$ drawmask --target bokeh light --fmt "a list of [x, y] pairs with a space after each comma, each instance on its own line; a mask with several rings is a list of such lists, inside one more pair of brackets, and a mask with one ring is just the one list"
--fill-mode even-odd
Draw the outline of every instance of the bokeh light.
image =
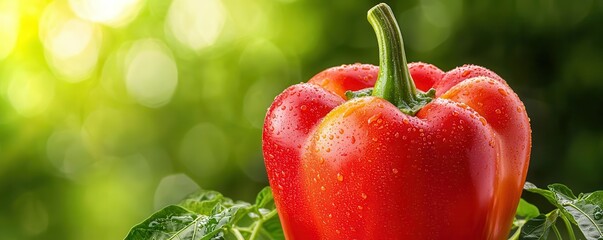
[[80, 18], [95, 22], [102, 23], [110, 26], [119, 27], [127, 24], [135, 18], [143, 5], [141, 0], [69, 0], [69, 4], [71, 8]]
[[180, 160], [187, 169], [195, 176], [210, 181], [215, 177], [220, 175], [227, 164], [228, 150], [228, 141], [222, 130], [209, 123], [202, 123], [198, 124], [188, 131], [182, 140], [179, 150], [179, 154]]
[[27, 192], [16, 198], [13, 207], [21, 213], [17, 216], [17, 220], [25, 234], [31, 236], [35, 236], [47, 231], [49, 223], [49, 217], [47, 208], [45, 205], [35, 193], [31, 192]]
[[161, 179], [155, 191], [154, 198], [154, 209], [160, 209], [170, 204], [177, 202], [199, 189], [199, 187], [191, 178], [184, 174], [180, 173], [167, 176]]
[[145, 106], [154, 108], [162, 106], [169, 102], [177, 86], [178, 78], [177, 66], [168, 49], [160, 42], [156, 40], [140, 40], [132, 45], [126, 58], [125, 77], [127, 92], [139, 103]]
[[421, 0], [419, 5], [406, 11], [401, 14], [401, 27], [404, 31], [405, 40], [409, 48], [419, 51], [427, 52], [432, 50], [444, 42], [450, 36], [453, 24], [455, 24], [462, 11], [462, 1], [456, 0], [445, 1], [437, 0]]
[[55, 85], [54, 80], [49, 73], [43, 71], [39, 71], [35, 69], [16, 69], [10, 78], [6, 95], [11, 104], [17, 112], [24, 116], [33, 116], [41, 113], [45, 111], [50, 103], [53, 99], [55, 92]]
[[93, 163], [92, 157], [84, 144], [79, 131], [73, 130], [68, 130], [58, 129], [49, 137], [46, 148], [49, 160], [60, 172], [71, 178], [77, 178], [82, 176]]
[[90, 77], [95, 68], [97, 63], [102, 40], [102, 33], [100, 28], [93, 24], [84, 20], [77, 18], [69, 13], [65, 5], [60, 3], [51, 3], [45, 9], [40, 21], [40, 39], [43, 43], [45, 48], [46, 57], [50, 65], [57, 75], [69, 82], [77, 82], [82, 81]]
[[166, 29], [169, 33], [173, 34], [178, 41], [192, 50], [198, 51], [215, 43], [222, 30], [226, 16], [225, 10], [220, 0], [206, 0], [202, 1], [194, 0], [173, 0], [168, 12], [166, 24]]
[[15, 46], [19, 32], [19, 1], [5, 0], [0, 0], [0, 61], [7, 57], [11, 53]]

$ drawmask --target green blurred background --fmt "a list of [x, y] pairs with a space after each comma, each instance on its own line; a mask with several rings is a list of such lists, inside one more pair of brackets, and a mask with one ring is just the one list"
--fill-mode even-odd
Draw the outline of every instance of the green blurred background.
[[[267, 182], [261, 153], [261, 128], [266, 109], [277, 94], [291, 84], [305, 81], [323, 69], [346, 63], [377, 63], [377, 47], [373, 31], [366, 19], [366, 11], [378, 1], [260, 0], [0, 0], [0, 239], [122, 239], [131, 227], [161, 207], [174, 202], [198, 187], [217, 190], [232, 198], [250, 201]], [[482, 65], [504, 77], [526, 104], [533, 128], [533, 150], [528, 180], [541, 186], [560, 181], [579, 191], [603, 189], [603, 96], [603, 1], [525, 0], [504, 1], [446, 0], [390, 1], [403, 30], [409, 60], [430, 62], [445, 70], [467, 63]]]

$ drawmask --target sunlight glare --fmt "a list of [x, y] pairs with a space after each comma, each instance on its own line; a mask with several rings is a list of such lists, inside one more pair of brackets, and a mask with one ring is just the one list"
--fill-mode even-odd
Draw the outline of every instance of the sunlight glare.
[[119, 27], [127, 24], [135, 18], [142, 6], [142, 1], [138, 0], [69, 0], [69, 4], [71, 8], [80, 18], [99, 23], [115, 27]]
[[174, 0], [169, 9], [166, 25], [166, 30], [172, 34], [183, 45], [195, 51], [198, 51], [215, 43], [222, 30], [225, 20], [226, 15], [224, 7], [220, 0], [205, 0], [201, 1], [195, 0]]

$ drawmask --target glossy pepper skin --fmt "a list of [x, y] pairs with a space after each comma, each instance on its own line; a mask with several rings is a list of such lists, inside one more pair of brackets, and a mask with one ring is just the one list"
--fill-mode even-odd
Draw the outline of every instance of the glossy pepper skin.
[[[378, 36], [380, 53], [380, 67], [366, 64], [349, 65], [328, 69], [314, 76], [309, 82], [292, 86], [276, 97], [266, 116], [263, 134], [263, 149], [266, 167], [286, 239], [506, 239], [526, 176], [531, 145], [529, 120], [522, 102], [504, 80], [488, 69], [473, 65], [467, 65], [445, 72], [430, 64], [420, 63], [406, 64], [400, 32], [388, 6], [381, 4], [369, 11], [369, 19]], [[357, 91], [373, 87], [369, 95], [346, 95], [346, 91]]]

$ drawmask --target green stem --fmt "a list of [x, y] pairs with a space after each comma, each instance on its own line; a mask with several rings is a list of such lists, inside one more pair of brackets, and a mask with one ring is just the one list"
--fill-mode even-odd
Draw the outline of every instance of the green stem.
[[562, 240], [562, 238], [560, 233], [555, 225], [553, 225], [552, 227], [554, 234], [555, 232], [556, 239], [561, 240]]
[[[255, 240], [261, 232], [263, 223], [269, 219], [270, 219], [276, 215], [277, 213], [276, 209], [270, 212], [262, 217], [261, 218], [258, 222], [255, 223], [251, 230], [251, 234], [249, 238], [249, 240]], [[260, 215], [258, 216], [263, 216], [258, 212], [256, 213]]]
[[370, 9], [368, 13], [368, 20], [372, 26], [377, 37], [379, 48], [380, 68], [378, 78], [371, 95], [383, 98], [395, 105], [403, 112], [410, 115], [415, 115], [420, 109], [434, 98], [436, 91], [432, 89], [426, 93], [418, 91], [410, 74], [408, 69], [401, 32], [393, 13], [387, 4], [381, 3]]
[[518, 228], [514, 233], [508, 240], [516, 240], [518, 239], [520, 234], [521, 228]]
[[259, 221], [260, 222], [256, 222], [255, 226], [252, 229], [251, 234], [249, 238], [251, 240], [255, 240], [257, 237], [262, 226], [263, 221]]
[[563, 220], [567, 230], [570, 240], [576, 240], [575, 235], [573, 230], [572, 225], [569, 221], [564, 214], [560, 214], [561, 219]]
[[232, 230], [231, 228], [231, 231], [235, 236], [237, 240], [244, 240], [245, 238], [243, 236], [238, 230], [233, 228]]

